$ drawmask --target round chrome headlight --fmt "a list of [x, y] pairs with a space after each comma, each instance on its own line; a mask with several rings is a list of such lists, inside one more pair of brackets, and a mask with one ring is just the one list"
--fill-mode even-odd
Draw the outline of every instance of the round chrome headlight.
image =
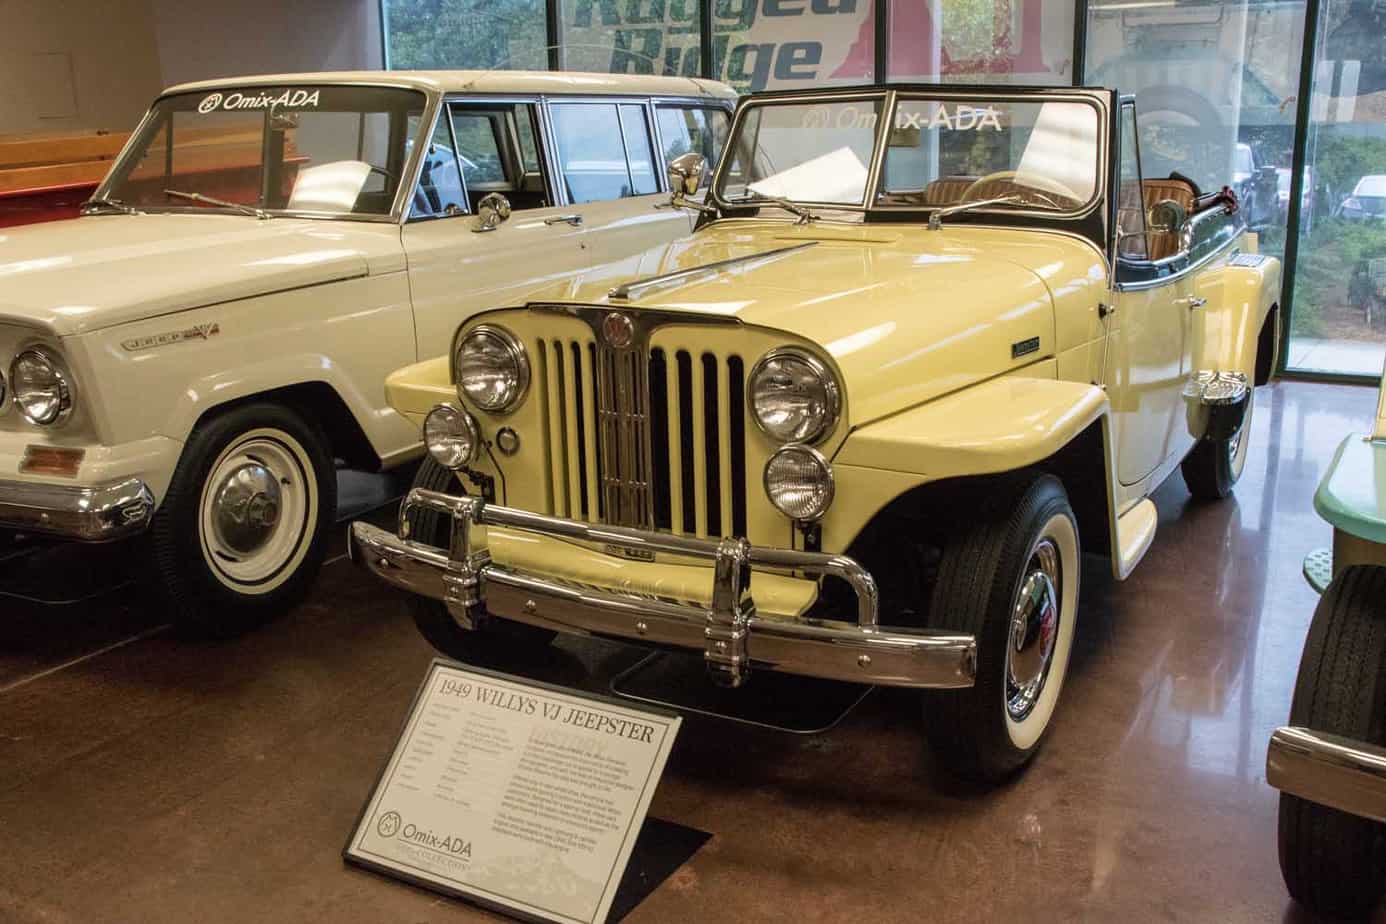
[[768, 460], [764, 473], [764, 488], [771, 502], [780, 512], [796, 521], [812, 521], [822, 517], [832, 502], [834, 494], [834, 483], [831, 466], [821, 454], [812, 448], [801, 444], [792, 444], [780, 448]]
[[766, 354], [753, 368], [749, 381], [748, 394], [752, 416], [761, 430], [776, 441], [812, 443], [829, 433], [836, 424], [840, 408], [840, 389], [831, 371], [818, 359], [797, 349], [781, 348]]
[[440, 465], [454, 471], [467, 466], [475, 457], [481, 441], [478, 426], [473, 417], [465, 411], [446, 405], [438, 405], [426, 416], [423, 427], [424, 442], [429, 453]]
[[508, 330], [492, 325], [481, 325], [466, 334], [458, 348], [456, 363], [459, 398], [470, 401], [477, 407], [488, 412], [503, 413], [510, 411], [517, 405], [527, 389], [530, 377], [529, 363], [523, 346]]
[[23, 351], [13, 361], [10, 371], [10, 383], [15, 403], [26, 420], [37, 425], [51, 425], [59, 422], [70, 413], [72, 406], [71, 386], [67, 374], [53, 354], [43, 348], [31, 348]]

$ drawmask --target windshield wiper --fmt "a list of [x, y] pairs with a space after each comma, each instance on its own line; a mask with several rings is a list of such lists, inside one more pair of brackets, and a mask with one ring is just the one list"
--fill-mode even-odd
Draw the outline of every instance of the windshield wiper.
[[262, 219], [268, 219], [273, 216], [266, 210], [256, 207], [214, 197], [195, 192], [188, 192], [171, 189], [163, 189], [164, 193], [169, 196], [231, 209]]
[[118, 199], [92, 197], [81, 204], [80, 213], [85, 214], [101, 209], [107, 209], [124, 214], [138, 214], [137, 210]]
[[807, 208], [782, 197], [772, 196], [757, 193], [753, 193], [728, 200], [739, 203], [761, 203], [776, 206], [798, 216], [797, 224], [806, 224], [819, 218]]
[[1024, 197], [1017, 195], [1004, 196], [966, 202], [936, 209], [930, 214], [928, 226], [930, 230], [939, 230], [943, 227], [942, 219], [980, 207], [999, 205], [1016, 205], [1025, 203]]

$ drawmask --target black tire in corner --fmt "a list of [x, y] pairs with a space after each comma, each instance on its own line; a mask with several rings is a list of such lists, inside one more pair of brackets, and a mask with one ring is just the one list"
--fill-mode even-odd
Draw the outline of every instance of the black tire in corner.
[[1077, 521], [1062, 485], [1053, 475], [1019, 475], [989, 487], [983, 500], [944, 549], [930, 605], [929, 627], [973, 634], [977, 643], [977, 676], [973, 688], [924, 691], [924, 730], [935, 753], [955, 774], [968, 778], [997, 783], [1020, 769], [1037, 754], [1055, 713], [1073, 644], [1080, 579], [1080, 548]]
[[[1354, 566], [1346, 568], [1328, 587], [1315, 611], [1302, 655], [1291, 709], [1290, 724], [1373, 744], [1386, 746], [1386, 567]], [[1284, 880], [1293, 899], [1317, 912], [1331, 917], [1360, 919], [1368, 916], [1386, 892], [1386, 826], [1282, 792], [1279, 811], [1279, 857]]]
[[[490, 659], [502, 647], [544, 647], [557, 635], [553, 631], [497, 618], [488, 620], [481, 631], [463, 629], [454, 620], [442, 602], [410, 594], [409, 603], [416, 626], [427, 641], [442, 654], [462, 662]], [[409, 535], [411, 539], [445, 549], [450, 546], [450, 522], [444, 514], [428, 510], [414, 510], [409, 517]], [[445, 468], [430, 457], [426, 457], [419, 467], [412, 486], [448, 494], [461, 494], [462, 488], [453, 472]]]
[[336, 471], [324, 434], [293, 410], [278, 404], [257, 402], [231, 408], [200, 422], [189, 437], [148, 535], [146, 560], [154, 575], [150, 586], [179, 628], [191, 634], [227, 638], [253, 628], [302, 600], [321, 566], [336, 507]]
[[1199, 441], [1181, 463], [1181, 474], [1191, 495], [1200, 500], [1211, 501], [1224, 499], [1231, 495], [1245, 467], [1255, 401], [1254, 386], [1247, 395], [1248, 407], [1241, 426], [1236, 433], [1224, 438], [1204, 438]]

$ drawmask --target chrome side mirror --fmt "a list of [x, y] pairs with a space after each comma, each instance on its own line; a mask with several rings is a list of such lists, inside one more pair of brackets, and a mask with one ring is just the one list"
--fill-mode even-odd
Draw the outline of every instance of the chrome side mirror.
[[472, 229], [476, 233], [494, 231], [505, 221], [510, 217], [512, 209], [509, 200], [497, 191], [486, 194], [478, 203], [477, 210], [477, 223]]
[[706, 166], [706, 160], [700, 153], [689, 152], [673, 159], [668, 165], [668, 178], [673, 200], [676, 204], [686, 197], [698, 193]]
[[1187, 212], [1183, 205], [1174, 199], [1163, 199], [1152, 205], [1147, 213], [1147, 226], [1151, 232], [1177, 232], [1182, 228], [1187, 218]]

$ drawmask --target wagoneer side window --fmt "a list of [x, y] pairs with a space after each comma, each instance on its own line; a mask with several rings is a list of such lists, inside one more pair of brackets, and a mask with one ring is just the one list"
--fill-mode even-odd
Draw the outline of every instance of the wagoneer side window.
[[650, 194], [659, 190], [644, 107], [636, 104], [596, 103], [557, 103], [550, 106], [562, 176], [572, 202], [576, 204]]
[[474, 212], [480, 199], [490, 192], [503, 193], [516, 210], [543, 207], [549, 204], [535, 140], [534, 121], [535, 106], [529, 103], [462, 103], [453, 103], [449, 110], [471, 208]]
[[441, 217], [465, 212], [467, 208], [454, 142], [445, 120], [439, 120], [422, 160], [418, 184], [411, 205], [411, 217]]
[[656, 109], [665, 163], [692, 151], [704, 156], [708, 174], [716, 163], [725, 144], [729, 128], [729, 118], [724, 110], [705, 107], [664, 105]]

